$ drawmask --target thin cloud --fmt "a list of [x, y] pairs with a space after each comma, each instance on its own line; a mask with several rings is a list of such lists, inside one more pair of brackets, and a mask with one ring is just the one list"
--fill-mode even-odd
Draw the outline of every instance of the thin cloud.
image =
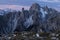
[[24, 8], [28, 10], [29, 8], [29, 6], [25, 6], [15, 5], [0, 5], [0, 9], [7, 9], [7, 8], [15, 10], [22, 10], [20, 9]]
[[60, 2], [60, 0], [36, 0], [38, 1], [49, 2]]

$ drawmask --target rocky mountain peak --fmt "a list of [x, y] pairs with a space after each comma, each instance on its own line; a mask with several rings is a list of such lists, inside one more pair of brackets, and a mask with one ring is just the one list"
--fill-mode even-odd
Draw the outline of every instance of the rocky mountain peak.
[[40, 9], [40, 5], [37, 3], [36, 3], [32, 4], [32, 6], [30, 8], [30, 10], [39, 11]]
[[43, 7], [44, 11], [48, 11], [49, 7], [48, 9], [48, 6], [44, 6], [46, 7]]

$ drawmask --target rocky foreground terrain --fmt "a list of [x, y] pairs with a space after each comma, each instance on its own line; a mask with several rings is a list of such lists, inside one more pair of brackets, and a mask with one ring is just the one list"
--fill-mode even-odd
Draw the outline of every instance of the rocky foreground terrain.
[[[60, 33], [42, 33], [44, 32], [40, 33], [37, 33], [37, 34], [33, 32], [21, 32], [19, 33], [18, 31], [17, 33], [6, 35], [2, 35], [0, 38], [0, 40], [60, 40]], [[38, 36], [38, 34], [39, 34], [39, 35]]]

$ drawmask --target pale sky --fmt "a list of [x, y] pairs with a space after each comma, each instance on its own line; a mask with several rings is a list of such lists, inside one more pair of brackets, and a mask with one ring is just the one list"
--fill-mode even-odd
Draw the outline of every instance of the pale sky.
[[23, 7], [26, 9], [30, 9], [29, 8], [33, 3], [37, 3], [41, 5], [42, 6], [46, 6], [47, 5], [49, 7], [57, 9], [59, 12], [60, 10], [60, 0], [0, 0], [0, 9], [4, 9], [9, 8], [19, 10]]

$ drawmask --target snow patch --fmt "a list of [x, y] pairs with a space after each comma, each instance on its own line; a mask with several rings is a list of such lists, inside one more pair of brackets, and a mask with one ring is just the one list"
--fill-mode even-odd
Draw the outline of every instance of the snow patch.
[[27, 19], [26, 20], [24, 23], [24, 26], [27, 28], [34, 23], [33, 22], [32, 16], [34, 15], [32, 15]]
[[37, 32], [36, 36], [39, 37], [39, 34]]
[[49, 14], [41, 8], [41, 10], [40, 10], [42, 14], [42, 18], [43, 18], [47, 15], [45, 14]]

